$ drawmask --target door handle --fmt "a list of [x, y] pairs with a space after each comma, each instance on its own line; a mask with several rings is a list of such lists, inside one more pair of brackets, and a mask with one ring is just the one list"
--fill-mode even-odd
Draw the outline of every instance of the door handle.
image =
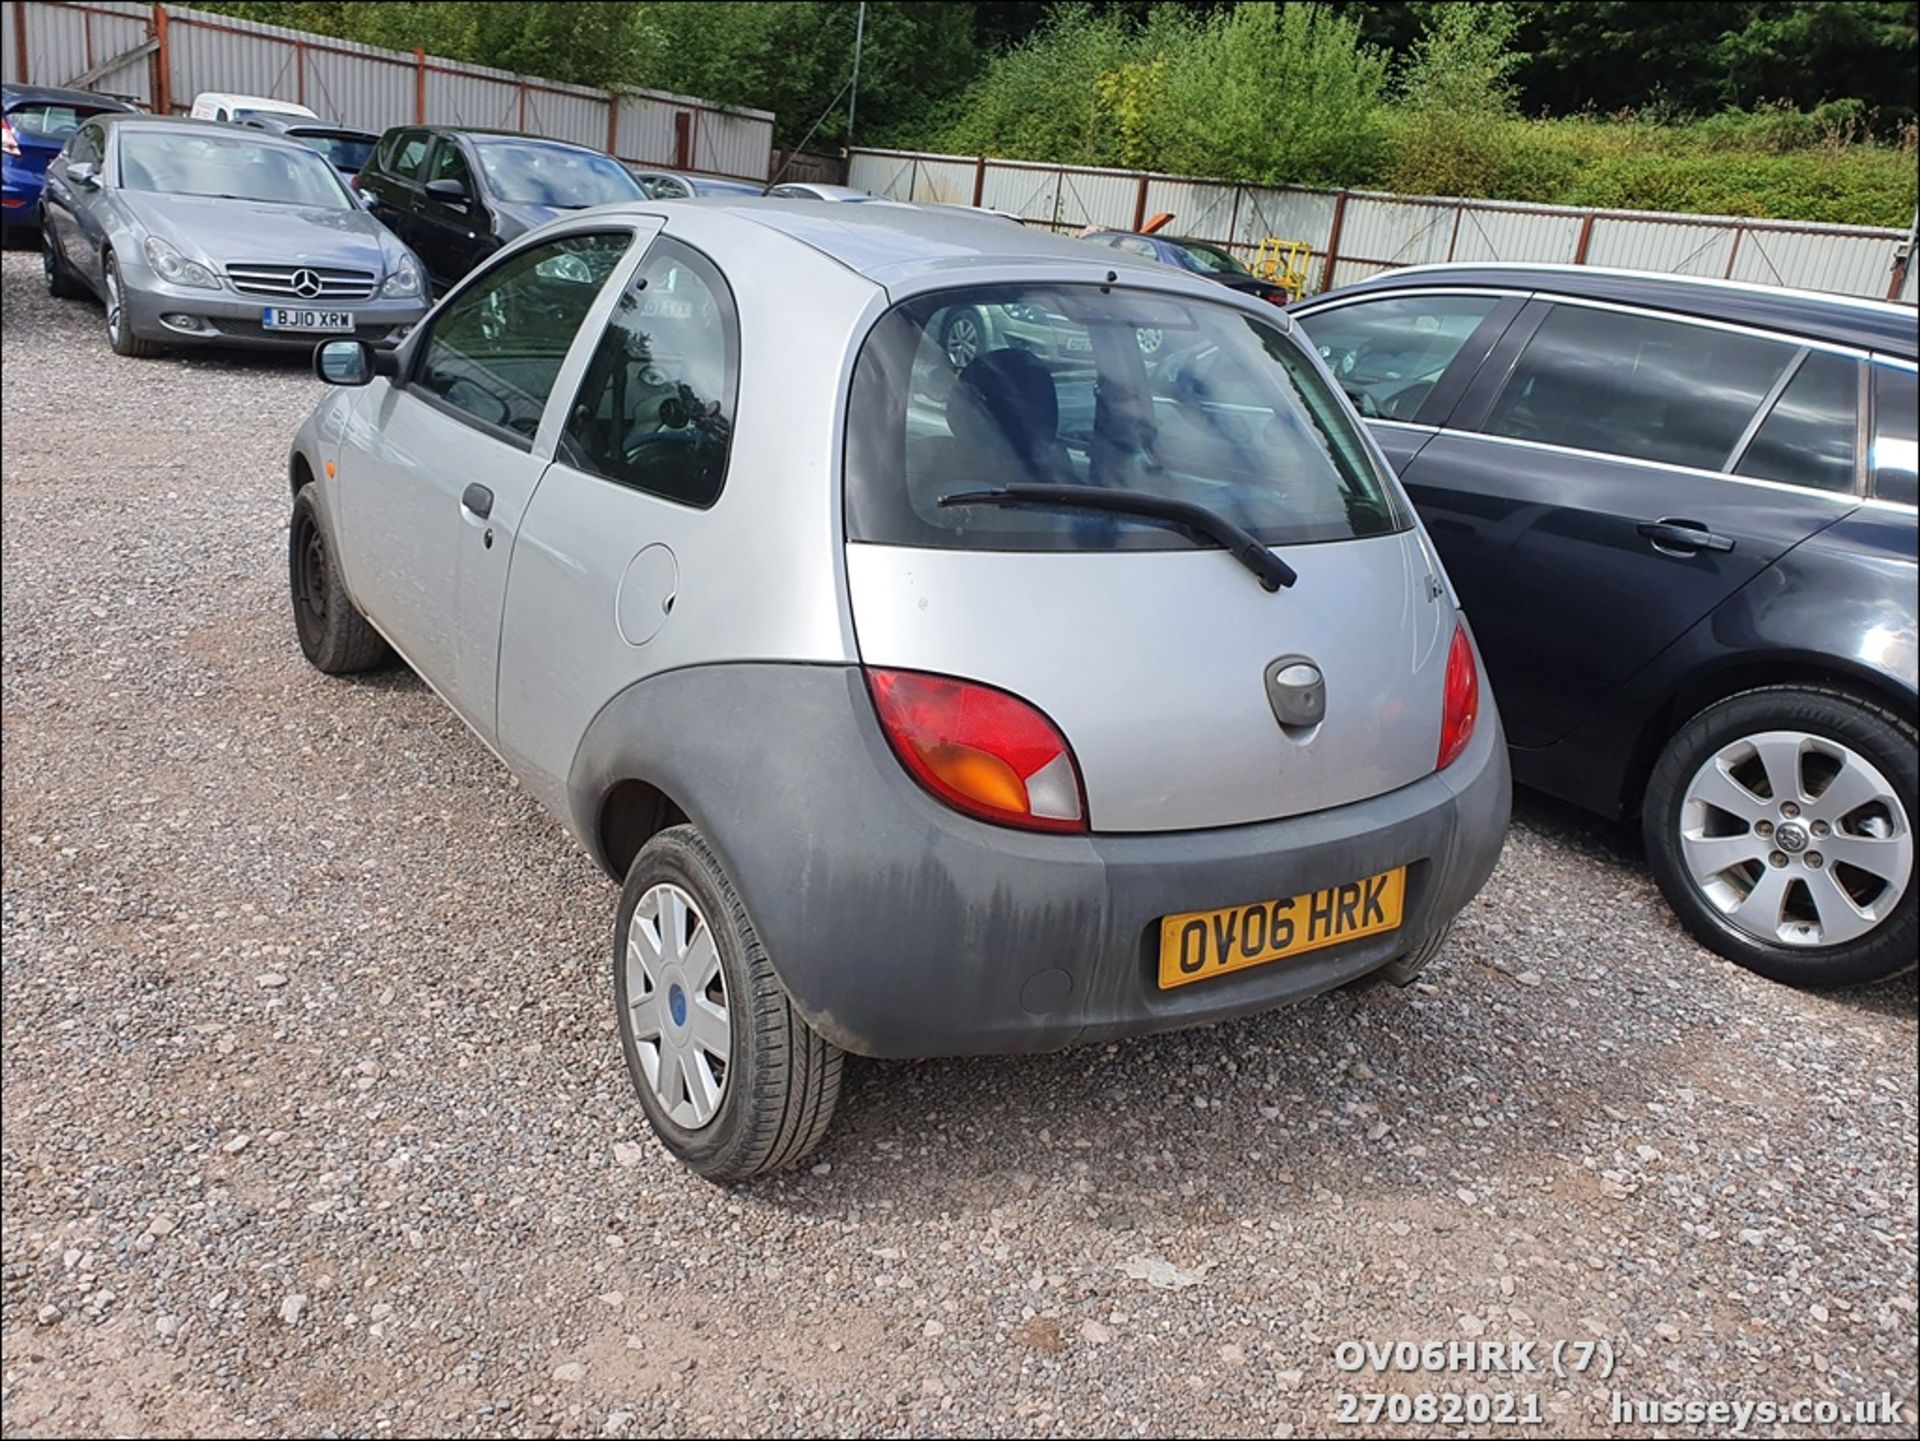
[[462, 507], [483, 520], [490, 515], [494, 499], [493, 492], [485, 486], [476, 482], [468, 485], [463, 494]]
[[1712, 532], [1698, 522], [1681, 519], [1663, 518], [1657, 521], [1642, 522], [1637, 528], [1639, 534], [1648, 539], [1657, 550], [1690, 554], [1704, 551], [1722, 553], [1731, 552], [1736, 546], [1731, 538]]

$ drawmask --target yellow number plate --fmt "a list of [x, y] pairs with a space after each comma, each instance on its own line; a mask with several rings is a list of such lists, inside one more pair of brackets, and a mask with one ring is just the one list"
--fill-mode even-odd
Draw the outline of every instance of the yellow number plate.
[[1396, 928], [1401, 924], [1405, 881], [1404, 866], [1366, 879], [1276, 901], [1168, 916], [1161, 920], [1158, 985], [1163, 990]]

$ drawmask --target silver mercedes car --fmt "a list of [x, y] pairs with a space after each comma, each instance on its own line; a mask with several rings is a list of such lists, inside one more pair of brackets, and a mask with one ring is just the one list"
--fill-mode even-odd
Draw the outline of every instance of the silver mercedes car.
[[[1510, 810], [1506, 751], [1465, 615], [1390, 467], [1286, 315], [1196, 277], [1000, 221], [909, 208], [712, 200], [607, 206], [532, 231], [466, 278], [395, 351], [335, 340], [315, 351], [328, 393], [290, 451], [292, 620], [306, 657], [330, 674], [367, 670], [397, 654], [424, 677], [623, 888], [613, 927], [612, 988], [626, 1063], [655, 1132], [700, 1175], [733, 1181], [796, 1160], [818, 1141], [835, 1106], [844, 1052], [889, 1058], [1035, 1050], [1246, 1015], [1381, 972], [1404, 982], [1428, 962], [1496, 862]], [[1038, 352], [999, 327], [956, 364], [947, 317], [982, 312], [1038, 316], [1076, 333]]]
[[81, 125], [48, 169], [39, 217], [46, 284], [57, 298], [96, 296], [103, 302], [109, 341], [121, 356], [147, 356], [169, 346], [201, 344], [312, 347], [318, 337], [347, 334], [379, 345], [393, 341], [425, 313], [428, 303], [425, 272], [412, 252], [357, 202], [332, 165], [300, 140], [209, 122], [130, 115], [99, 115]]

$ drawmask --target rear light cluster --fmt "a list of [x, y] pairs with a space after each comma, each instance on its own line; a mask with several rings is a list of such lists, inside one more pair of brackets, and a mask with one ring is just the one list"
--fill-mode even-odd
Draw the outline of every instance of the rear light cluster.
[[906, 769], [926, 789], [948, 805], [981, 819], [1030, 830], [1083, 833], [1087, 828], [1082, 784], [1074, 758], [1062, 734], [1038, 709], [1003, 691], [954, 678], [908, 671], [868, 669], [867, 680], [883, 730]]
[[22, 153], [14, 133], [9, 123], [0, 118], [0, 150], [6, 154], [18, 157]]
[[1444, 769], [1459, 757], [1471, 738], [1478, 715], [1479, 681], [1474, 651], [1464, 625], [1456, 624], [1449, 650], [1445, 675], [1442, 726], [1436, 769]]

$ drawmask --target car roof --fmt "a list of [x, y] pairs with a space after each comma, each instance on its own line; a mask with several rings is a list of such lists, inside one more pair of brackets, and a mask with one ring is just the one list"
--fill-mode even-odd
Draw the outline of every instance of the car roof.
[[[908, 204], [798, 205], [775, 198], [710, 196], [697, 203], [703, 221], [721, 218], [773, 232], [816, 251], [863, 276], [890, 287], [932, 271], [952, 273], [959, 267], [1059, 262], [1132, 274], [1211, 296], [1217, 286], [1139, 256], [1102, 251], [1038, 227], [1009, 224], [1000, 217], [957, 209], [936, 210]], [[600, 207], [593, 215], [624, 213], [655, 215], [694, 205], [689, 201], [636, 202]]]
[[275, 131], [235, 125], [231, 123], [180, 116], [166, 117], [133, 112], [112, 114], [95, 117], [97, 123], [111, 126], [114, 131], [181, 133], [187, 131], [215, 134], [228, 137], [243, 136], [253, 141], [313, 153], [297, 140]]
[[0, 90], [7, 105], [39, 102], [97, 105], [119, 112], [139, 114], [134, 107], [119, 99], [85, 90], [14, 83], [8, 82]]
[[1620, 303], [1748, 325], [1835, 343], [1877, 349], [1908, 358], [1917, 356], [1916, 313], [1912, 307], [1854, 297], [1734, 281], [1586, 266], [1459, 262], [1396, 269], [1312, 298], [1314, 307], [1331, 297], [1410, 288], [1443, 287], [1484, 287], [1521, 290]]
[[492, 127], [438, 124], [409, 124], [389, 128], [399, 130], [420, 131], [443, 136], [465, 136], [474, 138], [511, 140], [525, 143], [578, 150], [593, 154], [606, 153], [591, 146], [549, 137], [528, 134], [523, 131]]

